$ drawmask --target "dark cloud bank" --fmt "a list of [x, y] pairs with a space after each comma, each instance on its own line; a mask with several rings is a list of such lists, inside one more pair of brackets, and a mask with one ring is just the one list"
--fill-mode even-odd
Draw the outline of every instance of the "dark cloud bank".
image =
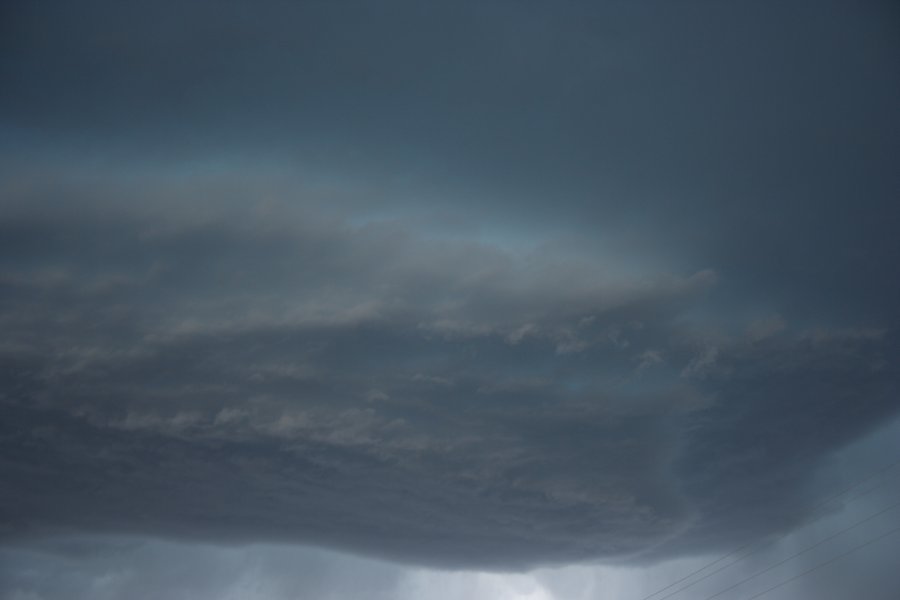
[[816, 495], [811, 480], [830, 453], [891, 415], [897, 408], [896, 336], [892, 331], [866, 328], [794, 329], [776, 317], [716, 329], [690, 313], [717, 284], [713, 273], [645, 275], [640, 281], [618, 280], [591, 264], [557, 263], [549, 251], [518, 255], [470, 242], [418, 239], [391, 225], [346, 226], [264, 212], [242, 218], [118, 215], [80, 205], [79, 212], [23, 209], [4, 222], [3, 334], [4, 392], [3, 411], [4, 534], [9, 538], [86, 531], [234, 541], [299, 541], [446, 566], [506, 568], [589, 559], [658, 556], [703, 549], [799, 523]]
[[567, 5], [561, 9], [392, 4], [391, 11], [346, 4], [187, 4], [133, 9], [114, 3], [13, 3], [8, 4], [2, 58], [5, 163], [0, 238], [0, 482], [0, 532], [8, 543], [76, 534], [113, 534], [222, 542], [298, 542], [433, 566], [508, 570], [596, 559], [637, 563], [715, 550], [798, 526], [833, 483], [828, 466], [833, 454], [898, 413], [898, 333], [896, 116], [896, 13], [874, 2], [852, 11], [829, 2], [813, 13], [795, 4], [686, 9]]

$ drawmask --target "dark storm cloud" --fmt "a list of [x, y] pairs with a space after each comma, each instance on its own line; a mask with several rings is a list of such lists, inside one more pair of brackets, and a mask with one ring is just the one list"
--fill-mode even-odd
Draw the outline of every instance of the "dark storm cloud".
[[717, 283], [714, 273], [614, 275], [584, 255], [579, 262], [545, 249], [529, 252], [409, 233], [400, 222], [353, 226], [249, 199], [242, 209], [178, 211], [179, 201], [201, 187], [134, 190], [159, 197], [155, 207], [118, 212], [104, 190], [69, 182], [63, 187], [83, 200], [73, 213], [33, 186], [21, 186], [30, 202], [11, 201], [3, 229], [3, 474], [9, 490], [2, 502], [5, 535], [14, 538], [82, 532], [145, 534], [218, 541], [297, 541], [439, 565], [508, 568], [595, 558], [656, 557], [706, 549], [799, 523], [813, 498], [809, 480], [829, 454], [896, 410], [896, 341], [890, 331], [871, 329], [788, 330], [779, 318], [714, 327], [698, 311]]
[[262, 156], [325, 171], [334, 177], [362, 179], [395, 192], [356, 201], [366, 210], [408, 210], [438, 203], [526, 229], [554, 227], [588, 234], [631, 231], [639, 248], [667, 255], [676, 247], [679, 261], [716, 267], [726, 279], [722, 294], [752, 303], [776, 302], [795, 317], [838, 318], [850, 312], [892, 320], [900, 291], [886, 269], [899, 259], [896, 243], [899, 139], [898, 12], [890, 2], [685, 3], [412, 3], [158, 2], [139, 6], [102, 2], [7, 2], [0, 70], [7, 151], [128, 158], [145, 165], [149, 160]]
[[155, 2], [5, 3], [0, 75], [4, 162], [0, 230], [0, 357], [2, 361], [2, 530], [9, 539], [75, 533], [145, 534], [203, 540], [304, 542], [443, 566], [513, 568], [594, 558], [642, 561], [713, 549], [791, 527], [808, 517], [830, 455], [897, 412], [898, 192], [897, 11], [890, 3], [567, 4]]

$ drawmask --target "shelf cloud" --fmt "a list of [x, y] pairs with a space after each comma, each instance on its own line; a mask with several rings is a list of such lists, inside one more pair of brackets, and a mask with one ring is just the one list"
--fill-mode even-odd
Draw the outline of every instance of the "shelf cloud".
[[[641, 573], [801, 530], [821, 514], [821, 500], [874, 466], [871, 456], [842, 463], [847, 448], [870, 445], [900, 413], [900, 278], [896, 277], [900, 140], [897, 11], [891, 2], [750, 3], [496, 2], [157, 2], [146, 4], [94, 1], [5, 2], [0, 15], [0, 555], [0, 599], [52, 600], [79, 586], [98, 599], [104, 565], [161, 565], [169, 549], [200, 569], [184, 583], [225, 578], [246, 555], [261, 561], [252, 580], [293, 576], [269, 546], [289, 547], [304, 574], [354, 564], [390, 598], [397, 581], [426, 569], [479, 571], [496, 591], [544, 569], [593, 564]], [[175, 583], [158, 581], [127, 592], [128, 597], [174, 597]], [[323, 575], [317, 595], [352, 593]], [[42, 588], [28, 573], [62, 573]]]

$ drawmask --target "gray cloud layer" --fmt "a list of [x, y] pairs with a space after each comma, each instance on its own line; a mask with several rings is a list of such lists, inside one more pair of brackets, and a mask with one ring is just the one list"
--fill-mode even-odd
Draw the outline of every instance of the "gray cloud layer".
[[508, 568], [597, 558], [656, 557], [702, 550], [797, 524], [814, 496], [809, 479], [830, 453], [896, 411], [896, 338], [891, 331], [871, 329], [794, 330], [777, 318], [719, 327], [690, 314], [717, 283], [709, 270], [683, 276], [649, 273], [634, 281], [611, 275], [583, 257], [580, 265], [543, 249], [531, 253], [451, 239], [425, 239], [405, 231], [399, 222], [352, 226], [262, 205], [256, 210], [187, 214], [174, 210], [117, 211], [108, 203], [79, 202], [77, 212], [37, 201], [34, 187], [28, 204], [13, 204], [3, 226], [3, 252], [4, 478], [10, 487], [2, 506], [7, 537], [86, 531], [160, 535], [229, 541], [299, 541], [447, 566]]
[[830, 456], [898, 412], [898, 191], [897, 9], [889, 3], [732, 3], [727, 6], [572, 2], [563, 4], [378, 3], [191, 2], [132, 5], [98, 2], [5, 3], [0, 52], [0, 152], [4, 160], [0, 229], [0, 483], [0, 531], [8, 541], [88, 532], [232, 542], [302, 542], [438, 566], [513, 569], [599, 558], [636, 563], [715, 549], [801, 524], [827, 483]]
[[270, 160], [338, 181], [362, 181], [369, 191], [349, 201], [357, 210], [400, 212], [455, 209], [474, 220], [507, 223], [521, 230], [626, 236], [631, 250], [673, 256], [687, 265], [715, 266], [729, 277], [728, 298], [776, 303], [797, 316], [831, 318], [854, 310], [895, 322], [900, 289], [886, 266], [900, 259], [895, 242], [900, 141], [897, 11], [892, 2], [737, 2], [730, 5], [602, 2], [532, 3], [371, 3], [184, 2], [134, 6], [99, 0], [92, 2], [5, 2], [7, 30], [0, 55], [0, 110], [8, 159], [32, 155], [129, 161], [142, 167], [168, 161]]

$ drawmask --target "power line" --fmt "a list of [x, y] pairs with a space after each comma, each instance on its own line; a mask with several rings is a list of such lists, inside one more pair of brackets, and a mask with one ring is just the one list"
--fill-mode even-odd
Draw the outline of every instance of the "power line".
[[771, 587], [745, 599], [746, 600], [754, 600], [815, 571], [839, 560], [863, 548], [891, 535], [900, 532], [900, 526], [868, 540], [834, 557], [798, 574]]
[[[647, 600], [687, 580], [705, 570], [735, 555], [736, 554], [757, 544], [757, 542], [750, 542], [729, 552], [710, 563], [709, 563], [661, 589], [641, 599], [642, 600]], [[663, 600], [679, 593], [684, 590], [705, 579], [734, 564], [750, 553], [740, 556], [737, 560], [722, 567], [689, 584], [688, 585], [662, 597], [658, 600]]]
[[[757, 551], [769, 545], [774, 544], [788, 536], [792, 532], [787, 532], [771, 540], [765, 540], [761, 542], [750, 542], [739, 547], [660, 589], [642, 598], [641, 600], [648, 600], [686, 581], [692, 577], [729, 558], [739, 555], [737, 559], [672, 592], [661, 597], [657, 600], [665, 600], [685, 590], [735, 564]], [[900, 465], [900, 459], [897, 459], [827, 498], [814, 506], [813, 511], [817, 511], [836, 499], [890, 470]], [[883, 481], [865, 492], [866, 494], [883, 484]]]
[[[824, 500], [814, 506], [814, 511], [824, 508], [828, 504], [843, 495], [857, 488], [871, 480], [891, 470], [900, 465], [900, 458], [871, 473], [865, 477], [846, 487], [842, 490], [828, 497]], [[871, 492], [884, 484], [884, 480], [864, 492], [854, 497], [850, 501], [855, 500]]]
[[876, 513], [856, 522], [809, 546], [729, 586], [704, 599], [705, 600], [711, 600], [756, 578], [790, 561], [855, 528], [880, 516], [900, 506], [900, 500]]
[[[859, 499], [868, 495], [886, 483], [886, 481], [883, 481], [867, 489], [855, 494], [846, 500], [847, 503], [853, 502]], [[889, 477], [893, 477], [896, 475], [892, 475]]]

